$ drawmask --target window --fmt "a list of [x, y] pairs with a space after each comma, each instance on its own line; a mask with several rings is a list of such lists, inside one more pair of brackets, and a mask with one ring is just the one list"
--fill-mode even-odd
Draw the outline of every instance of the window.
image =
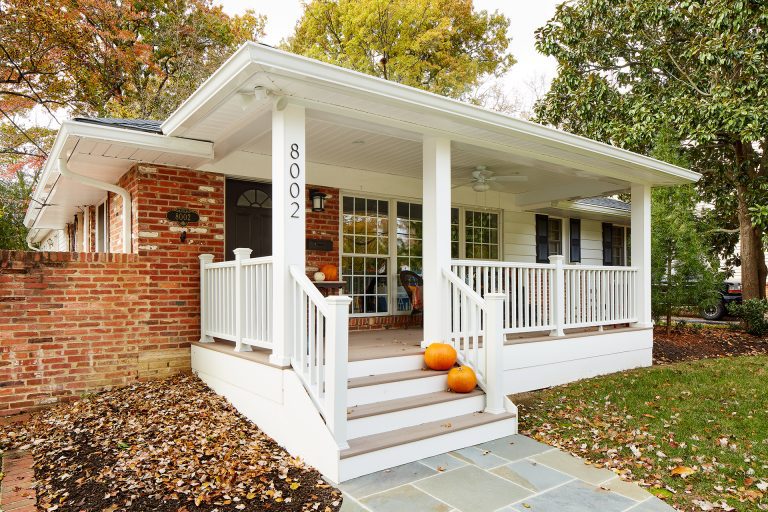
[[615, 226], [609, 223], [603, 223], [603, 264], [609, 266], [618, 266], [629, 265], [631, 261], [629, 254], [630, 245], [629, 244], [629, 237], [630, 229], [623, 226]]
[[397, 285], [397, 311], [411, 311], [411, 302], [405, 290], [399, 282], [399, 272], [403, 270], [409, 270], [419, 275], [423, 274], [422, 257], [423, 220], [421, 204], [397, 201], [396, 206], [397, 215], [396, 220], [396, 231]]
[[96, 209], [95, 224], [96, 252], [109, 252], [109, 233], [108, 218], [107, 199], [106, 199], [98, 205]]
[[558, 219], [548, 218], [548, 255], [563, 255], [562, 246], [562, 220]]
[[[406, 291], [400, 284], [399, 274], [401, 270], [409, 270], [419, 275], [423, 274], [423, 209], [422, 204], [406, 201], [344, 196], [342, 200], [341, 233], [341, 279], [346, 282], [344, 292], [352, 297], [351, 314], [356, 315], [394, 314], [411, 312], [412, 305]], [[451, 258], [498, 259], [500, 254], [500, 214], [496, 212], [469, 210], [455, 206], [451, 211]]]
[[465, 258], [472, 259], [497, 260], [499, 257], [499, 213], [480, 211], [465, 210], [464, 215], [465, 224], [464, 228], [465, 236]]
[[389, 262], [389, 201], [352, 197], [344, 197], [343, 202], [342, 229], [342, 248], [341, 269], [342, 279], [346, 282], [344, 292], [352, 297], [351, 314], [366, 314], [387, 313], [389, 300], [388, 272]]
[[556, 218], [551, 218], [545, 215], [535, 215], [535, 224], [536, 262], [541, 263], [549, 263], [549, 255], [563, 255], [563, 246], [562, 219]]

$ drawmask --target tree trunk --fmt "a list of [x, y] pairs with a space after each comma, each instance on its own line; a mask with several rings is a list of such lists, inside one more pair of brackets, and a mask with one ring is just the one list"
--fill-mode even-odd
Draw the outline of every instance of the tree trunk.
[[741, 286], [743, 299], [762, 299], [766, 298], [765, 287], [767, 271], [764, 256], [761, 230], [753, 226], [749, 213], [746, 197], [747, 193], [744, 185], [737, 185], [737, 196], [738, 202], [737, 211], [739, 224], [740, 242], [741, 276]]
[[667, 255], [667, 278], [666, 301], [666, 334], [668, 337], [671, 333], [672, 311], [672, 303], [669, 297], [670, 291], [672, 284], [672, 274], [673, 256], [674, 252], [671, 247]]

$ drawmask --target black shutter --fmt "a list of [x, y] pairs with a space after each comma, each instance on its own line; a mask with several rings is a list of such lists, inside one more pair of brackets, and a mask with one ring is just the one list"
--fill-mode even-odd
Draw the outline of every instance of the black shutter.
[[570, 218], [570, 262], [581, 262], [581, 242], [580, 223], [580, 219]]
[[608, 223], [603, 223], [602, 226], [603, 257], [603, 265], [611, 266], [613, 262], [612, 253], [612, 235], [613, 233], [612, 224]]
[[549, 252], [548, 241], [548, 216], [544, 215], [536, 215], [535, 219], [536, 235], [536, 263], [548, 263]]

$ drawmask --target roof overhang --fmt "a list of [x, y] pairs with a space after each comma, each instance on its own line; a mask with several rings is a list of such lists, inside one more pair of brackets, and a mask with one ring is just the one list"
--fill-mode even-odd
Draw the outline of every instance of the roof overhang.
[[[172, 137], [126, 129], [100, 126], [76, 121], [64, 121], [58, 133], [42, 171], [40, 179], [32, 195], [32, 201], [25, 215], [24, 224], [29, 227], [61, 229], [64, 219], [70, 218], [78, 205], [90, 204], [89, 196], [105, 193], [61, 176], [56, 165], [60, 157], [68, 160], [76, 173], [113, 184], [136, 163], [141, 162], [180, 166], [196, 166], [213, 158], [213, 145], [209, 142]], [[42, 225], [35, 226], [43, 213], [49, 213], [49, 219]], [[68, 197], [77, 195], [70, 201]], [[71, 194], [76, 189], [78, 194]]]
[[454, 140], [514, 153], [531, 155], [559, 164], [567, 163], [589, 172], [601, 173], [648, 185], [672, 185], [698, 181], [701, 175], [687, 169], [556, 129], [389, 81], [255, 43], [246, 43], [162, 124], [163, 133], [170, 136], [188, 136], [205, 117], [213, 114], [234, 97], [240, 95], [240, 106], [244, 109], [242, 94], [257, 86], [265, 88], [275, 96], [282, 96], [322, 112], [339, 114], [396, 128], [412, 133], [444, 136]]

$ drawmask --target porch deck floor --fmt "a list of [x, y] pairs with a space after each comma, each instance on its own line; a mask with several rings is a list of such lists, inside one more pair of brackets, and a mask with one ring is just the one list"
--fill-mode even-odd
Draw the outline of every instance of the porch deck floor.
[[[423, 339], [423, 329], [419, 328], [409, 329], [389, 329], [358, 331], [350, 331], [349, 336], [349, 361], [357, 361], [401, 356], [418, 355], [422, 353], [421, 343]], [[548, 331], [521, 333], [507, 335], [505, 345], [549, 341], [602, 334], [594, 328], [567, 329], [563, 337], [550, 336]], [[275, 366], [269, 362], [269, 350], [254, 347], [252, 351], [235, 353], [240, 357], [260, 363]], [[234, 343], [217, 339], [215, 343], [210, 344], [206, 343], [204, 346], [221, 352], [234, 353]], [[629, 331], [637, 329], [633, 327], [617, 326], [607, 326], [603, 332]]]

